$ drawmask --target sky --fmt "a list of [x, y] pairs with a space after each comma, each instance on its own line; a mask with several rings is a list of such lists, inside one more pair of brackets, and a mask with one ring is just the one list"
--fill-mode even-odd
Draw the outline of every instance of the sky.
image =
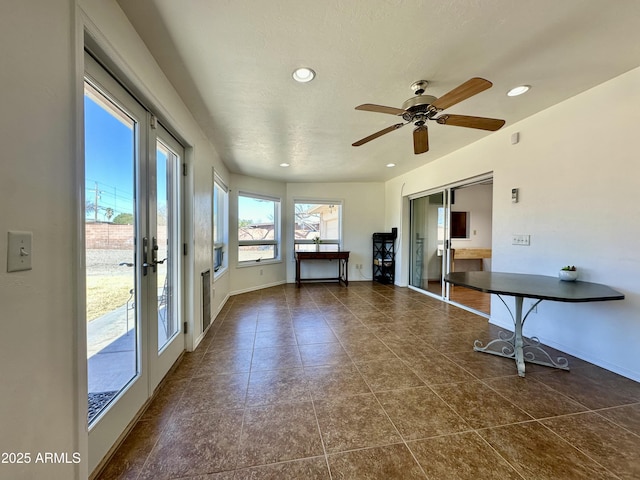
[[[96, 192], [98, 208], [97, 221], [108, 221], [106, 209], [112, 209], [113, 213], [111, 220], [121, 213], [134, 213], [134, 122], [124, 123], [129, 118], [123, 115], [117, 116], [92, 99], [88, 94], [84, 96], [85, 117], [85, 186], [86, 204], [96, 204]], [[263, 223], [273, 221], [273, 202], [239, 196], [239, 214], [241, 219], [251, 220], [255, 223]], [[166, 155], [158, 149], [157, 179], [166, 179]], [[166, 208], [166, 182], [160, 181], [158, 187], [158, 208]], [[92, 220], [96, 218], [95, 211], [87, 208], [85, 218]]]
[[[106, 215], [108, 207], [114, 211], [111, 220], [121, 213], [134, 213], [134, 136], [133, 121], [128, 125], [123, 124], [122, 117], [117, 117], [92, 100], [89, 96], [85, 95], [85, 188], [86, 202], [92, 204], [96, 203], [96, 190], [97, 194], [98, 213], [97, 220], [102, 221], [108, 220]], [[158, 179], [166, 179], [166, 156], [158, 151]], [[159, 207], [161, 208], [166, 195], [165, 182], [159, 182], [158, 189]], [[96, 217], [93, 210], [88, 210], [85, 218], [92, 219]]]
[[238, 195], [238, 218], [241, 220], [250, 220], [254, 223], [266, 223], [274, 221], [274, 205], [273, 201], [266, 201], [254, 198]]

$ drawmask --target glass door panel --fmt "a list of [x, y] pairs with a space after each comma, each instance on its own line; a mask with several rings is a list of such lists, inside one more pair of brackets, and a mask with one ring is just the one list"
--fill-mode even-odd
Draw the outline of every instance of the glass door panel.
[[172, 338], [179, 333], [179, 318], [177, 304], [179, 284], [177, 274], [179, 270], [179, 231], [177, 227], [177, 201], [178, 188], [177, 181], [180, 162], [180, 157], [161, 141], [157, 140], [156, 171], [157, 199], [156, 204], [157, 264], [157, 278], [158, 292], [157, 299], [158, 353], [162, 350]]
[[155, 284], [149, 292], [149, 313], [153, 325], [150, 333], [155, 339], [150, 346], [155, 353], [150, 364], [150, 389], [155, 388], [170, 369], [184, 349], [184, 336], [181, 329], [181, 265], [182, 259], [180, 218], [181, 168], [185, 150], [160, 124], [152, 131], [155, 135], [152, 140], [155, 151], [155, 162], [150, 162], [148, 174], [150, 186], [150, 194], [148, 199], [149, 217], [148, 229], [152, 244], [152, 262], [154, 266], [155, 275], [150, 275], [150, 281]]
[[444, 297], [444, 287], [443, 276], [448, 252], [446, 248], [447, 244], [445, 191], [441, 191], [432, 194], [417, 198], [411, 200], [410, 212], [411, 216], [411, 248], [410, 285], [433, 294]]
[[[450, 193], [451, 203], [450, 210], [451, 214], [450, 231], [451, 244], [450, 253], [450, 271], [460, 272], [491, 270], [492, 242], [492, 212], [493, 182], [491, 178], [484, 178], [452, 188]], [[491, 295], [463, 287], [449, 285], [448, 300], [486, 314], [490, 314]]]
[[137, 121], [88, 82], [85, 87], [85, 230], [88, 386], [89, 421], [90, 425], [140, 371], [139, 354], [138, 303], [136, 297], [136, 224], [135, 173]]

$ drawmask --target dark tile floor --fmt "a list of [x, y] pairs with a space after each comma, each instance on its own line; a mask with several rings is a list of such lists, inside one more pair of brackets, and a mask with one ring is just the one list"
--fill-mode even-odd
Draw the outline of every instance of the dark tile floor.
[[569, 356], [571, 372], [527, 364], [526, 378], [517, 377], [514, 361], [472, 351], [473, 340], [494, 338], [498, 330], [483, 318], [405, 288], [353, 281], [348, 288], [330, 284], [286, 285], [231, 297], [196, 351], [185, 355], [177, 368], [168, 375], [157, 396], [105, 469], [99, 479], [186, 479], [197, 480], [292, 479], [514, 479], [549, 480], [640, 479], [640, 384]]

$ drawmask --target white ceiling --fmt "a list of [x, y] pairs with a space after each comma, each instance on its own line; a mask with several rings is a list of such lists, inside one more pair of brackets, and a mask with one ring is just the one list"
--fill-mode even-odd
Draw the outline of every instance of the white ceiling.
[[[412, 94], [410, 84], [424, 78], [431, 83], [426, 93], [439, 97], [475, 75], [492, 81], [494, 87], [452, 107], [445, 112], [506, 119], [506, 128], [520, 120], [640, 65], [640, 0], [180, 0], [118, 0], [122, 8], [231, 171], [235, 173], [290, 182], [383, 181], [413, 169], [492, 133], [484, 131], [429, 123], [430, 152], [413, 155], [412, 126], [400, 129], [359, 147], [351, 147], [352, 142], [398, 122], [397, 116], [353, 110], [360, 103], [374, 103], [399, 108]], [[314, 68], [318, 77], [309, 84], [297, 84], [290, 75], [299, 65]], [[506, 96], [507, 89], [520, 84], [533, 85], [530, 93], [513, 99]], [[607, 105], [594, 105], [593, 121], [606, 121]], [[394, 169], [384, 167], [389, 161], [398, 164]], [[292, 164], [289, 168], [278, 167], [283, 161]]]

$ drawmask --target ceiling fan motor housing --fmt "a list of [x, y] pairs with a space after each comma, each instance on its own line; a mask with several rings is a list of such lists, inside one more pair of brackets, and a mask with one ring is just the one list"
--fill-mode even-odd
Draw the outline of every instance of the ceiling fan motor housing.
[[430, 95], [418, 95], [405, 101], [402, 106], [402, 109], [407, 111], [403, 116], [404, 121], [411, 121], [416, 114], [429, 112], [434, 109], [430, 105], [438, 98]]
[[429, 149], [428, 129], [426, 125], [427, 121], [434, 120], [439, 124], [493, 131], [498, 130], [505, 124], [505, 120], [472, 116], [447, 114], [437, 117], [442, 111], [458, 103], [491, 87], [492, 83], [484, 78], [474, 77], [438, 98], [430, 95], [423, 95], [428, 83], [425, 79], [414, 82], [411, 87], [416, 95], [403, 103], [402, 109], [373, 104], [364, 104], [356, 107], [356, 110], [363, 110], [397, 116], [401, 116], [406, 123], [397, 123], [353, 143], [352, 146], [359, 146], [411, 123], [415, 125], [413, 136], [415, 154], [426, 153]]

